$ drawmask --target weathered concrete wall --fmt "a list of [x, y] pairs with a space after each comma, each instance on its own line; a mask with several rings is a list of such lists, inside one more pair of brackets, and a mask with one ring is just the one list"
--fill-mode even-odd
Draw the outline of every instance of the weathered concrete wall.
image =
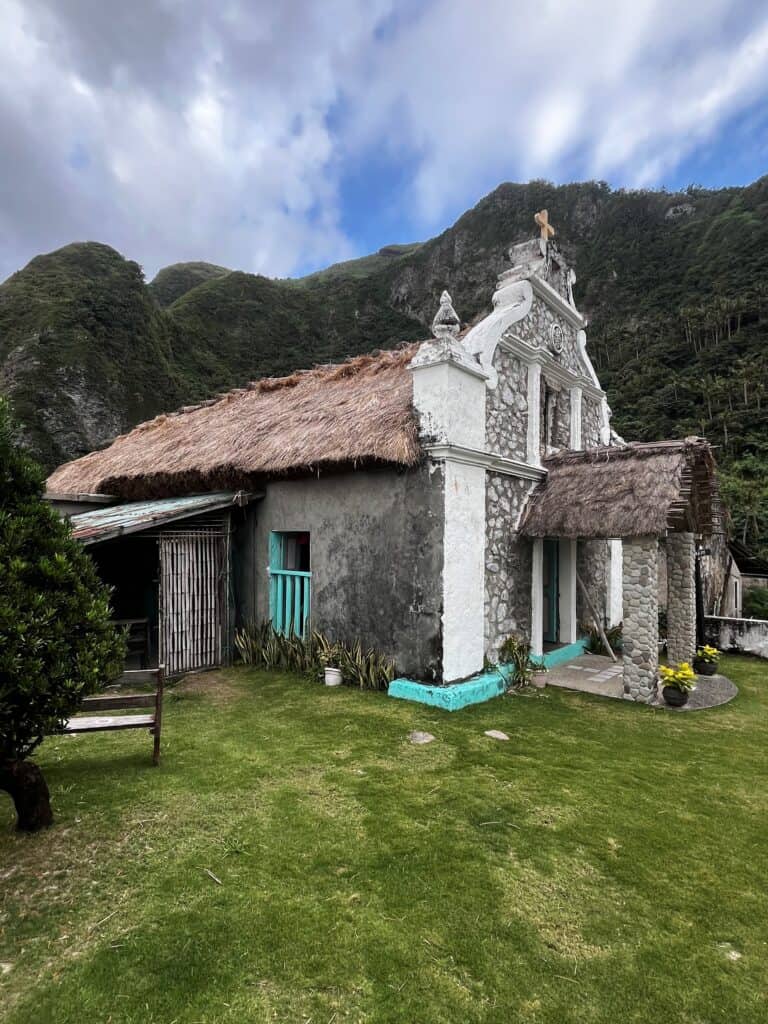
[[696, 623], [695, 564], [695, 542], [693, 533], [669, 533], [666, 540], [667, 584], [667, 643], [668, 659], [671, 664], [691, 663], [696, 650]]
[[532, 486], [531, 482], [502, 474], [488, 473], [486, 481], [485, 646], [486, 657], [493, 662], [497, 661], [500, 644], [512, 634], [529, 640], [531, 627], [531, 540], [518, 536], [515, 531], [524, 502]]
[[363, 471], [268, 483], [265, 498], [255, 508], [255, 571], [251, 584], [258, 621], [269, 617], [268, 567], [270, 530], [310, 532], [312, 584], [312, 626], [335, 637], [361, 641], [395, 658], [399, 672], [416, 678], [439, 679], [441, 675], [441, 633], [444, 493], [443, 470], [424, 466], [405, 472], [387, 469]]
[[527, 367], [519, 360], [499, 346], [494, 354], [493, 365], [498, 374], [498, 384], [486, 392], [486, 428], [485, 443], [488, 451], [511, 458], [525, 460], [527, 449], [528, 390]]
[[657, 578], [658, 573], [657, 542], [656, 537], [642, 537], [623, 540], [624, 609], [623, 628], [623, 677], [625, 698], [649, 704], [656, 692], [658, 663], [658, 615]]
[[768, 621], [764, 620], [715, 617], [705, 616], [705, 631], [707, 642], [723, 650], [731, 650], [755, 655], [768, 660]]

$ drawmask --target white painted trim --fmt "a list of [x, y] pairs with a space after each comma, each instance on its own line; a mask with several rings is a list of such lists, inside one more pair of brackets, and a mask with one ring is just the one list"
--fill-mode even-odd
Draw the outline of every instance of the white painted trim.
[[608, 618], [609, 626], [613, 627], [622, 622], [623, 616], [623, 553], [622, 540], [614, 538], [609, 541], [610, 548], [608, 592]]
[[[454, 351], [435, 340], [423, 342], [408, 366], [411, 371], [429, 367], [448, 365], [467, 374], [477, 377], [485, 381], [488, 379], [488, 375], [479, 363], [475, 364], [468, 361], [472, 356], [462, 350]], [[453, 343], [457, 347], [461, 344], [457, 341]]]
[[540, 438], [540, 422], [541, 410], [540, 389], [541, 367], [539, 363], [529, 363], [527, 369], [527, 402], [528, 406], [527, 427], [527, 460], [530, 465], [536, 467], [541, 467]]
[[524, 462], [508, 458], [495, 453], [487, 452], [454, 444], [445, 443], [425, 445], [424, 449], [433, 460], [450, 461], [484, 468], [488, 471], [535, 481], [539, 481], [547, 476], [547, 471], [543, 468], [531, 466]]
[[560, 538], [558, 545], [559, 613], [559, 642], [567, 644], [577, 642], [577, 604], [576, 600], [577, 570], [577, 539]]
[[543, 655], [543, 538], [534, 538], [532, 546], [531, 610], [531, 653], [535, 656], [539, 657]]
[[578, 450], [582, 448], [582, 391], [581, 387], [575, 386], [570, 388], [570, 418], [569, 447], [574, 450]]
[[534, 294], [556, 310], [566, 321], [579, 330], [586, 328], [587, 324], [586, 318], [576, 310], [549, 284], [533, 273], [529, 278]]
[[605, 398], [605, 392], [593, 383], [589, 376], [583, 373], [577, 373], [560, 364], [551, 353], [542, 347], [533, 346], [514, 335], [508, 334], [499, 340], [498, 346], [512, 355], [527, 363], [539, 363], [543, 368], [547, 377], [553, 381], [567, 387], [576, 386], [581, 387], [583, 391], [595, 400], [600, 401]]
[[461, 341], [469, 352], [478, 356], [482, 367], [488, 375], [487, 388], [496, 388], [498, 381], [498, 375], [493, 365], [494, 353], [501, 337], [508, 328], [525, 317], [530, 311], [533, 300], [533, 290], [528, 280], [519, 280], [503, 285], [493, 296], [494, 310], [471, 329]]

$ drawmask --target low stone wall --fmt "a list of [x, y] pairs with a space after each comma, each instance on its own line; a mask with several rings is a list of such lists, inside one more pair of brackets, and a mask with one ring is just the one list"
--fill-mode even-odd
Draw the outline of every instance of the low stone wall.
[[705, 616], [705, 633], [708, 642], [724, 651], [732, 650], [755, 655], [768, 660], [768, 621], [764, 620]]

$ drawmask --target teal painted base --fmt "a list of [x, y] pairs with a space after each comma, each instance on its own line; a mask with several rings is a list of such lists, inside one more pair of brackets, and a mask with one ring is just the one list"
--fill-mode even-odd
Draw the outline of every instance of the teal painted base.
[[585, 653], [587, 644], [587, 638], [581, 638], [575, 642], [555, 649], [546, 653], [539, 659], [533, 659], [536, 663], [541, 664], [548, 669], [564, 664], [580, 656]]
[[[502, 672], [495, 670], [481, 674], [466, 681], [442, 686], [431, 686], [404, 678], [393, 680], [388, 686], [388, 696], [416, 702], [450, 711], [456, 711], [470, 705], [485, 702], [504, 693], [508, 687], [511, 676], [512, 666], [502, 666]], [[560, 665], [583, 654], [586, 648], [586, 639], [582, 639], [574, 643], [547, 653], [540, 659], [536, 659], [540, 665], [550, 668]]]
[[459, 710], [469, 705], [484, 702], [503, 693], [508, 686], [499, 672], [495, 671], [482, 674], [467, 681], [443, 686], [431, 686], [404, 678], [393, 680], [388, 686], [388, 696], [418, 702], [451, 711]]

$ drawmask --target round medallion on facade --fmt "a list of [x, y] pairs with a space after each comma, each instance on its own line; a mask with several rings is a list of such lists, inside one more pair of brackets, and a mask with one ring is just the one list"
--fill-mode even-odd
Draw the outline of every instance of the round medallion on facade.
[[555, 323], [551, 325], [550, 332], [550, 348], [555, 355], [558, 355], [562, 353], [564, 346], [564, 333], [560, 324]]

